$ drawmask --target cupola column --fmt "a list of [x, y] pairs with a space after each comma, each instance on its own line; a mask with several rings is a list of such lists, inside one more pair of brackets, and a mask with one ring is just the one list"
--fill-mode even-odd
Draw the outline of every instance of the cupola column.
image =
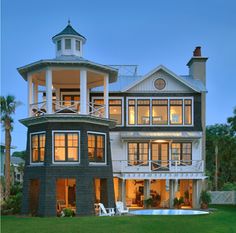
[[31, 107], [32, 103], [33, 92], [32, 85], [32, 76], [29, 72], [27, 76], [28, 93], [28, 116], [30, 117], [32, 114], [32, 105]]
[[80, 72], [80, 114], [87, 114], [87, 103], [88, 105], [87, 100], [87, 70], [83, 69], [81, 69]]
[[104, 99], [105, 111], [105, 115], [104, 113], [105, 118], [109, 118], [109, 77], [107, 73], [104, 78]]
[[34, 82], [33, 93], [34, 100], [34, 104], [38, 103], [38, 83], [36, 82]]
[[47, 114], [51, 114], [52, 112], [52, 70], [48, 68], [46, 71], [46, 112]]

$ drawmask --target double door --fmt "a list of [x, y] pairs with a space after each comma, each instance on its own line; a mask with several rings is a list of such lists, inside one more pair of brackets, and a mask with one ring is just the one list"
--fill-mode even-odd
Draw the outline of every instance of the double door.
[[151, 146], [151, 167], [153, 171], [164, 170], [168, 169], [169, 165], [169, 144], [167, 143], [152, 143]]

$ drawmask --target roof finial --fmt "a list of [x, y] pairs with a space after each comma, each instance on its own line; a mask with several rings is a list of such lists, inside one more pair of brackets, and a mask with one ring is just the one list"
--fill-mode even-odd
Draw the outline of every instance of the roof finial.
[[68, 18], [68, 25], [70, 25], [71, 21], [70, 23], [70, 18]]

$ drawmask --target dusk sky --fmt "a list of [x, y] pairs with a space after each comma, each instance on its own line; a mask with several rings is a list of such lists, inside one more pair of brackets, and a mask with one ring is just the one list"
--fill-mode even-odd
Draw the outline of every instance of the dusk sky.
[[[36, 1], [28, 0], [2, 0], [1, 13], [1, 95], [11, 94], [24, 104], [16, 110], [12, 145], [17, 147], [16, 150], [26, 150], [26, 128], [17, 121], [27, 117], [27, 84], [19, 74], [17, 68], [41, 59], [55, 58], [55, 50], [51, 38], [67, 26], [68, 17], [74, 29], [86, 37], [87, 42], [84, 48], [84, 57], [101, 64], [139, 64], [138, 73], [145, 74], [160, 64], [164, 65], [175, 73], [181, 75], [188, 74], [187, 63], [191, 57], [195, 46], [202, 46], [202, 55], [208, 57], [207, 66], [207, 124], [225, 123], [227, 118], [233, 114], [233, 109], [236, 105], [236, 0], [175, 0], [156, 1], [122, 0], [117, 1], [107, 0], [88, 0], [84, 1], [76, 0], [40, 0]], [[4, 142], [3, 131], [1, 141]]]

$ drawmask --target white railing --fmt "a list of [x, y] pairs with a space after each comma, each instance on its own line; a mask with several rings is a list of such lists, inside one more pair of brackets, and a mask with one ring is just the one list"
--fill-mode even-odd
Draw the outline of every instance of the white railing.
[[[52, 113], [55, 114], [80, 114], [80, 101], [61, 101], [55, 100], [53, 101], [52, 102]], [[88, 115], [92, 115], [98, 117], [104, 118], [105, 116], [105, 105], [96, 104], [96, 106], [92, 105], [94, 104], [90, 102], [87, 105], [87, 109]], [[30, 105], [31, 116], [39, 116], [43, 115], [47, 113], [46, 106], [46, 101], [42, 101], [42, 102], [35, 103]]]
[[134, 160], [136, 161], [128, 160], [112, 160], [113, 166], [113, 171], [116, 172], [172, 172], [170, 173], [177, 172], [179, 173], [184, 172], [203, 172], [204, 170], [204, 161], [202, 160], [149, 160]]
[[236, 204], [236, 191], [211, 191], [209, 192], [211, 196], [211, 204]]

